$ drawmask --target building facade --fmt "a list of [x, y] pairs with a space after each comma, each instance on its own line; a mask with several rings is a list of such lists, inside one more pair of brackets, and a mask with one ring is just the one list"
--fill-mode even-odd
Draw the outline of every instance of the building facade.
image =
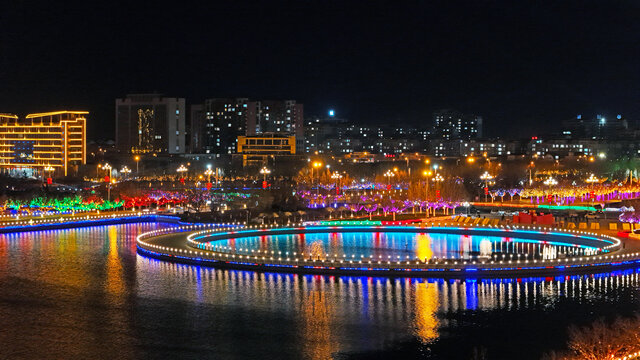
[[214, 98], [205, 100], [202, 105], [192, 105], [191, 118], [191, 129], [193, 140], [192, 152], [197, 153], [213, 154], [217, 156], [237, 154], [239, 136], [252, 136], [264, 134], [276, 134], [287, 137], [295, 135], [297, 151], [301, 153], [304, 149], [304, 142], [303, 105], [293, 100], [251, 100], [247, 98]]
[[464, 114], [453, 110], [441, 110], [433, 114], [433, 128], [432, 133], [436, 139], [453, 140], [460, 139], [465, 140], [469, 140], [483, 137], [482, 136], [482, 126], [483, 120], [480, 116]]
[[67, 176], [72, 169], [77, 169], [78, 166], [86, 163], [86, 120], [89, 112], [83, 111], [58, 111], [45, 113], [29, 114], [23, 119], [11, 114], [0, 114], [0, 166], [4, 169], [37, 173], [52, 175], [57, 174]]
[[177, 154], [186, 153], [186, 144], [185, 99], [167, 97], [157, 94], [133, 94], [121, 99], [116, 99], [115, 103], [116, 123], [116, 147], [121, 151], [137, 153], [152, 153], [150, 152]]
[[272, 133], [249, 136], [238, 136], [238, 144], [237, 153], [241, 155], [243, 166], [266, 164], [269, 158], [296, 154], [296, 140], [295, 136], [289, 136]]

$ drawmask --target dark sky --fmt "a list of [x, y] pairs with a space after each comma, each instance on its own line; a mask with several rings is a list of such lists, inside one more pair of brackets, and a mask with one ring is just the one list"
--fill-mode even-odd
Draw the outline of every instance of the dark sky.
[[142, 6], [124, 2], [62, 1], [37, 2], [14, 0], [0, 4], [0, 112], [25, 113], [63, 108], [91, 110], [90, 137], [113, 138], [114, 99], [135, 92], [160, 92], [171, 96], [186, 97], [189, 104], [210, 97], [243, 96], [254, 98], [293, 98], [304, 102], [306, 114], [323, 113], [332, 106], [342, 116], [361, 123], [422, 125], [430, 121], [433, 110], [452, 107], [484, 116], [487, 135], [497, 136], [530, 135], [546, 131], [560, 121], [579, 113], [586, 115], [621, 113], [634, 120], [640, 117], [640, 2], [632, 1], [400, 1], [314, 1], [209, 2], [203, 6], [186, 6], [179, 2], [145, 1]]

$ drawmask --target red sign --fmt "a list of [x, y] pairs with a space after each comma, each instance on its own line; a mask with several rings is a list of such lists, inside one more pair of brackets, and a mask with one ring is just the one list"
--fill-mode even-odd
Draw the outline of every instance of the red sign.
[[262, 188], [265, 189], [267, 188], [268, 184], [266, 181], [263, 181], [262, 184]]
[[208, 182], [206, 183], [206, 187], [209, 191], [212, 187], [212, 183], [211, 182]]
[[48, 185], [52, 184], [52, 177], [51, 179], [50, 177], [46, 179], [47, 184], [50, 184]]
[[436, 198], [440, 198], [440, 190], [436, 190]]
[[487, 195], [488, 195], [489, 191], [488, 187], [484, 187], [484, 194]]
[[104, 181], [108, 183], [109, 181], [110, 183], [110, 177], [109, 176], [105, 176], [104, 179]]

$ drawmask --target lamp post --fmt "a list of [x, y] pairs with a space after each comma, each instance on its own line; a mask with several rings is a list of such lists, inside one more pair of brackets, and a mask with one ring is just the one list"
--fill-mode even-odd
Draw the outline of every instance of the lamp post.
[[98, 182], [100, 181], [99, 178], [99, 171], [102, 167], [101, 163], [100, 165], [99, 163], [97, 166], [96, 174], [96, 178]]
[[[311, 173], [312, 179], [312, 184], [314, 181], [314, 175], [313, 170], [314, 168], [317, 169], [321, 167], [322, 165], [322, 163], [317, 161], [312, 163], [312, 169]], [[318, 195], [319, 191], [319, 180], [316, 189], [316, 195]], [[318, 177], [319, 179], [319, 176]]]
[[335, 171], [331, 176], [332, 179], [334, 179], [336, 192], [336, 201], [337, 199], [338, 192], [339, 187], [339, 183], [342, 176], [339, 172]]
[[210, 168], [208, 168], [204, 173], [207, 177], [207, 182], [210, 182], [210, 178], [213, 173], [213, 170]]
[[131, 173], [131, 169], [130, 169], [125, 165], [120, 171], [125, 177], [128, 176], [129, 173]]
[[411, 170], [409, 162], [410, 160], [408, 156], [406, 157], [405, 158], [407, 165], [408, 176], [410, 179], [411, 174]]
[[529, 185], [531, 186], [533, 182], [532, 177], [532, 171], [535, 165], [535, 164], [532, 160], [529, 165]]
[[429, 177], [433, 175], [432, 171], [428, 170], [424, 170], [426, 171], [423, 171], [423, 175], [425, 178], [426, 179], [425, 184], [425, 201], [429, 202], [428, 201], [428, 195]]
[[[593, 190], [590, 191], [593, 191], [594, 184], [600, 181], [600, 179], [599, 179], [592, 173], [589, 178], [588, 178], [584, 181], [587, 182], [589, 184], [589, 188]], [[595, 200], [592, 196], [591, 200], [592, 202]]]
[[55, 169], [55, 168], [49, 165], [44, 168], [44, 172], [46, 177], [50, 177], [51, 176], [47, 176], [48, 171], [49, 172], [53, 172]]
[[177, 171], [181, 179], [185, 178], [184, 177], [184, 173], [189, 169], [182, 164], [177, 168], [176, 172]]
[[107, 186], [108, 194], [108, 201], [110, 201], [110, 197], [111, 179], [111, 173], [112, 167], [110, 164], [106, 163], [102, 168], [106, 170], [107, 172], [108, 182]]
[[391, 178], [395, 176], [395, 173], [391, 170], [386, 170], [388, 171], [384, 173], [384, 177], [388, 178], [387, 179], [387, 183], [389, 187], [390, 186]]
[[136, 155], [134, 158], [134, 159], [136, 163], [136, 174], [139, 174], [139, 164], [140, 156]]
[[485, 202], [489, 201], [488, 200], [488, 182], [494, 178], [494, 176], [490, 175], [486, 170], [479, 178], [485, 182], [485, 186], [484, 190], [485, 194]]
[[[444, 181], [444, 177], [439, 173], [436, 173], [433, 178], [433, 180], [435, 183], [436, 191], [436, 195], [435, 200], [438, 200], [438, 184]], [[435, 217], [436, 213], [436, 207], [434, 207], [433, 210], [433, 214]]]
[[[552, 187], [558, 184], [557, 180], [550, 176], [550, 177], [546, 179], [543, 183], [548, 186], [551, 187]], [[551, 199], [549, 199], [550, 204], [551, 203]], [[551, 196], [551, 194], [548, 195]]]
[[266, 176], [271, 173], [271, 169], [270, 171], [267, 167], [263, 167], [262, 169], [261, 167], [260, 174], [264, 175], [263, 176], [263, 183], [266, 183]]

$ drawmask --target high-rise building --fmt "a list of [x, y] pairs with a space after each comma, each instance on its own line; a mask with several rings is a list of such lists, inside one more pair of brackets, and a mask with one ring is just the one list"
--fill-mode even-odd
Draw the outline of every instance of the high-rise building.
[[271, 100], [253, 101], [246, 98], [213, 98], [205, 100], [203, 104], [192, 106], [191, 115], [191, 129], [194, 146], [190, 150], [195, 153], [207, 153], [219, 155], [227, 155], [236, 153], [238, 148], [238, 137], [268, 134], [276, 134], [280, 136], [295, 136], [297, 148], [300, 152], [304, 145], [303, 106], [294, 100]]
[[264, 100], [256, 102], [256, 110], [255, 125], [250, 121], [247, 130], [247, 135], [274, 133], [282, 135], [292, 135], [296, 137], [296, 148], [298, 152], [304, 151], [304, 130], [303, 119], [304, 113], [303, 108], [303, 104], [298, 103], [294, 100]]
[[123, 99], [116, 99], [115, 103], [116, 117], [116, 147], [122, 151], [141, 153], [154, 152], [161, 152], [173, 154], [185, 153], [186, 147], [185, 98], [165, 97], [159, 94], [132, 94]]
[[248, 126], [255, 127], [256, 106], [256, 102], [249, 101], [247, 98], [214, 98], [205, 100], [202, 105], [192, 105], [192, 134], [195, 144], [192, 148], [192, 152], [199, 153], [207, 153], [221, 155], [227, 155], [236, 153], [238, 136], [243, 136], [247, 134]]
[[432, 134], [438, 139], [452, 140], [456, 139], [469, 140], [482, 137], [482, 117], [473, 115], [468, 115], [452, 110], [441, 110], [433, 114], [434, 126]]
[[70, 169], [86, 163], [86, 118], [89, 112], [83, 111], [58, 111], [53, 112], [30, 114], [23, 119], [15, 115], [7, 114], [0, 114], [0, 167], [11, 170], [29, 172], [34, 175], [40, 170], [42, 175], [52, 175], [56, 173], [68, 175]]
[[608, 118], [599, 114], [594, 117], [589, 118], [579, 114], [575, 117], [562, 122], [562, 137], [569, 139], [616, 139], [628, 137], [634, 137], [633, 133], [629, 131], [630, 127], [628, 121], [620, 114], [614, 117]]

